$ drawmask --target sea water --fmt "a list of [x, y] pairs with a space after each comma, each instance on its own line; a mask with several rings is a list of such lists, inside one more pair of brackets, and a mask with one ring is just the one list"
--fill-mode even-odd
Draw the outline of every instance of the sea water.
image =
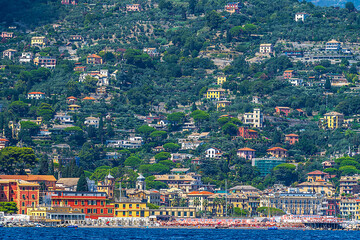
[[80, 228], [76, 229], [70, 228], [0, 228], [0, 240], [21, 240], [30, 239], [41, 240], [45, 239], [74, 240], [113, 240], [117, 239], [132, 240], [144, 239], [149, 240], [191, 240], [195, 239], [217, 240], [226, 240], [230, 239], [243, 240], [264, 240], [269, 239], [298, 240], [296, 239], [317, 240], [333, 240], [340, 239], [344, 240], [359, 239], [360, 232], [354, 231], [326, 231], [304, 230], [255, 230], [233, 229], [168, 229], [164, 228], [160, 229], [132, 228], [133, 229], [117, 228]]

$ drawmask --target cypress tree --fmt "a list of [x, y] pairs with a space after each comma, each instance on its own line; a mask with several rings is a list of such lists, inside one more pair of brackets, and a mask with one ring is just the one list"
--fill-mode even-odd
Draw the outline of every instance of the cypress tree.
[[77, 184], [77, 191], [88, 191], [88, 187], [85, 175], [83, 174], [82, 174], [79, 179], [78, 183]]

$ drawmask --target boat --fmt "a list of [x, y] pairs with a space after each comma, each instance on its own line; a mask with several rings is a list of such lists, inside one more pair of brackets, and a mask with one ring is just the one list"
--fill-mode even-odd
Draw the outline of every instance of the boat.
[[268, 230], [277, 230], [279, 229], [275, 226], [271, 226], [273, 227], [268, 227]]
[[76, 225], [68, 225], [67, 228], [73, 228], [77, 229], [79, 227]]

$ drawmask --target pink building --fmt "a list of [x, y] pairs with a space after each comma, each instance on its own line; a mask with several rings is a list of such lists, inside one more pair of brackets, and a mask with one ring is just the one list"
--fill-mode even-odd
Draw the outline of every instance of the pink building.
[[295, 134], [289, 134], [285, 135], [285, 142], [290, 143], [288, 144], [292, 145], [296, 144], [299, 140], [299, 135]]
[[1, 35], [2, 38], [13, 38], [13, 34], [14, 36], [13, 32], [2, 32]]
[[285, 79], [289, 79], [293, 77], [294, 77], [294, 70], [286, 70], [285, 72], [284, 70], [283, 77]]
[[68, 5], [77, 5], [78, 4], [78, 0], [62, 0], [61, 3], [61, 4]]
[[291, 112], [291, 108], [287, 107], [281, 107], [277, 106], [276, 108], [275, 106], [276, 113], [280, 115], [282, 113], [286, 115], [284, 116], [289, 116], [287, 115]]
[[253, 158], [255, 158], [255, 154], [256, 150], [249, 148], [242, 148], [237, 150], [237, 156], [241, 158], [246, 158], [244, 159], [251, 160]]

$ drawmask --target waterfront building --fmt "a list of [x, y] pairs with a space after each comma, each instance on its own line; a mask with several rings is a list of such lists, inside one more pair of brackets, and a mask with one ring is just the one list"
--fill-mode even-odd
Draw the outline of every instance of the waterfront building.
[[146, 205], [146, 202], [142, 202], [138, 200], [134, 199], [121, 198], [121, 201], [117, 202], [114, 203], [115, 217], [149, 217], [149, 210]]
[[51, 200], [52, 206], [67, 206], [71, 207], [75, 209], [79, 209], [81, 212], [85, 214], [86, 218], [97, 219], [100, 217], [114, 217], [114, 205], [108, 204], [106, 200], [107, 200], [107, 196], [105, 192], [83, 192], [61, 191], [54, 191], [51, 195]]
[[159, 217], [164, 216], [170, 216], [180, 218], [194, 218], [196, 215], [196, 208], [194, 207], [162, 207], [158, 209], [150, 209], [150, 215], [153, 216]]

